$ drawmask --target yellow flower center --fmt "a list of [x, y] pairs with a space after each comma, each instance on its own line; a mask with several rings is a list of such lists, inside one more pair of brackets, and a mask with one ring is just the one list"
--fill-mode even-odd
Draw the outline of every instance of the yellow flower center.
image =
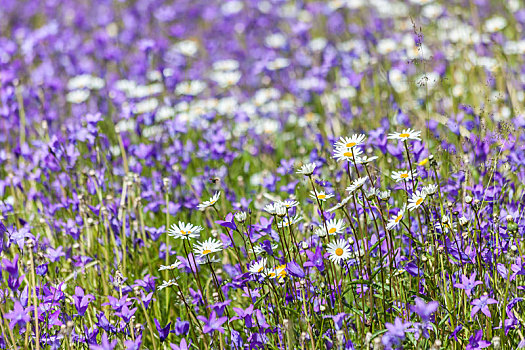
[[406, 173], [404, 173], [399, 176], [402, 178], [408, 178], [409, 175]]
[[357, 144], [354, 142], [349, 142], [351, 143], [347, 143], [346, 146], [348, 148], [355, 146]]
[[181, 233], [184, 235], [186, 235], [188, 232], [181, 230]]
[[318, 197], [319, 199], [323, 199], [327, 196], [323, 194], [319, 194]]
[[210, 206], [211, 205], [215, 204], [216, 200], [211, 200], [210, 202]]
[[212, 251], [208, 249], [204, 249], [206, 250], [203, 250], [202, 254], [205, 255], [212, 253], [210, 252]]
[[416, 202], [416, 205], [420, 205], [423, 201], [423, 198], [419, 198]]
[[403, 133], [399, 135], [399, 136], [403, 138], [407, 138], [411, 135], [408, 133]]
[[329, 233], [331, 234], [336, 232], [336, 228], [334, 227], [333, 227], [329, 229]]
[[420, 161], [418, 165], [423, 166], [427, 164], [428, 162], [428, 158], [423, 159], [421, 162]]
[[264, 267], [265, 266], [261, 266], [257, 271], [259, 273], [263, 271]]
[[397, 216], [395, 220], [396, 224], [397, 223], [402, 219], [403, 215], [401, 214]]
[[342, 154], [346, 157], [352, 157], [353, 155], [353, 153], [351, 152], [346, 152]]
[[342, 248], [338, 248], [335, 250], [335, 254], [338, 256], [342, 256], [344, 252]]

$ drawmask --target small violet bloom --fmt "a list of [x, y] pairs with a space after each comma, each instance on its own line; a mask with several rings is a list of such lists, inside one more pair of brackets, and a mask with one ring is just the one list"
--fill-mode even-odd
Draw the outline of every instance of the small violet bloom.
[[474, 305], [471, 312], [471, 316], [473, 319], [475, 315], [480, 311], [488, 317], [490, 318], [491, 316], [490, 309], [489, 311], [488, 305], [493, 304], [497, 304], [498, 302], [497, 300], [490, 298], [486, 295], [484, 295], [477, 299], [473, 300], [471, 304]]

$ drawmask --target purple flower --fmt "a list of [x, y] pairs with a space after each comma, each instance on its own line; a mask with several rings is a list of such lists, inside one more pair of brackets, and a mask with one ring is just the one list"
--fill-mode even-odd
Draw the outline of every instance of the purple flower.
[[406, 329], [410, 326], [410, 323], [405, 323], [400, 317], [396, 317], [394, 324], [386, 323], [387, 332], [382, 336], [382, 342], [386, 349], [390, 349], [396, 346], [401, 345], [405, 337], [405, 333]]
[[169, 335], [170, 331], [171, 323], [170, 321], [165, 327], [162, 327], [157, 319], [156, 318], [154, 319], [155, 325], [159, 334], [160, 341], [163, 342], [164, 342]]
[[471, 294], [471, 290], [478, 285], [483, 283], [480, 281], [476, 281], [476, 272], [473, 272], [469, 278], [463, 275], [461, 277], [461, 283], [458, 283], [454, 284], [454, 287], [462, 289], [464, 289], [466, 293], [470, 298]]
[[170, 344], [171, 349], [174, 350], [186, 350], [190, 349], [191, 341], [191, 339], [189, 345], [187, 342], [185, 339], [186, 338], [183, 338], [180, 343], [180, 345]]
[[4, 270], [8, 272], [10, 276], [10, 277], [17, 278], [18, 276], [18, 264], [19, 254], [16, 254], [12, 261], [9, 260], [4, 258], [2, 261], [4, 266]]
[[116, 311], [121, 311], [121, 309], [125, 306], [131, 305], [131, 302], [127, 301], [127, 295], [125, 295], [120, 299], [118, 299], [112, 296], [108, 296], [109, 303], [104, 303], [101, 305], [109, 305]]
[[235, 222], [233, 213], [228, 213], [224, 220], [220, 220], [216, 221], [215, 222], [221, 226], [229, 228], [233, 230], [237, 230], [237, 228]]
[[84, 295], [84, 291], [81, 287], [77, 286], [76, 288], [75, 286], [75, 294], [73, 297], [77, 311], [80, 316], [83, 316], [86, 311], [88, 306], [91, 301], [95, 300], [95, 297], [91, 294]]
[[136, 339], [135, 341], [131, 340], [125, 340], [124, 342], [125, 347], [126, 345], [126, 350], [137, 350], [141, 349], [142, 341], [142, 335], [139, 335]]
[[227, 316], [217, 318], [215, 311], [212, 311], [208, 320], [205, 316], [197, 316], [197, 318], [203, 322], [204, 322], [204, 326], [203, 329], [204, 333], [208, 333], [216, 331], [223, 333], [225, 332], [224, 328], [222, 326], [227, 320]]
[[178, 317], [174, 327], [174, 333], [179, 336], [182, 335], [184, 335], [188, 333], [190, 324], [188, 321], [183, 321], [179, 318]]
[[314, 252], [307, 250], [306, 253], [309, 260], [305, 262], [303, 266], [306, 267], [313, 267], [317, 268], [319, 272], [323, 272], [325, 267], [324, 266], [324, 261], [322, 252], [322, 248], [319, 246], [317, 246], [315, 252]]
[[429, 322], [431, 314], [435, 312], [440, 304], [436, 301], [432, 301], [427, 304], [424, 300], [416, 296], [415, 301], [415, 305], [411, 306], [411, 310], [420, 316], [423, 322]]
[[129, 309], [127, 305], [124, 305], [121, 310], [120, 312], [115, 312], [115, 315], [121, 317], [124, 321], [125, 323], [129, 323], [131, 319], [131, 318], [134, 314], [136, 312], [137, 308]]
[[252, 322], [252, 318], [251, 316], [255, 307], [252, 303], [248, 308], [245, 309], [233, 307], [233, 309], [237, 314], [238, 316], [233, 317], [232, 316], [231, 321], [242, 319], [245, 321], [245, 325], [249, 328], [253, 326]]
[[287, 267], [286, 268], [289, 274], [295, 277], [304, 278], [305, 276], [305, 274], [301, 266], [294, 261], [290, 261], [287, 265]]
[[117, 340], [115, 339], [114, 341], [110, 342], [109, 341], [106, 333], [105, 332], [102, 336], [100, 345], [90, 345], [90, 350], [113, 350], [117, 344]]
[[490, 309], [489, 311], [488, 305], [493, 304], [497, 304], [498, 302], [497, 300], [490, 298], [486, 295], [484, 295], [477, 299], [474, 300], [470, 303], [475, 306], [472, 308], [471, 315], [472, 318], [481, 310], [483, 314], [490, 318], [491, 316]]
[[483, 331], [482, 330], [478, 330], [475, 335], [471, 336], [469, 339], [469, 343], [466, 348], [466, 350], [476, 350], [485, 348], [490, 347], [491, 343], [487, 341], [481, 339], [483, 335]]
[[25, 325], [30, 319], [28, 312], [26, 310], [19, 301], [15, 301], [14, 305], [14, 309], [12, 311], [5, 314], [5, 318], [11, 320], [9, 325], [12, 330], [16, 324], [17, 325], [21, 327]]

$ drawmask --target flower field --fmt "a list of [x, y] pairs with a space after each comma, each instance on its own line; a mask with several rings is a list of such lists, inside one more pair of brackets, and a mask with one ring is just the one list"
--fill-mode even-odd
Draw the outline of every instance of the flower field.
[[170, 0], [2, 0], [0, 10], [0, 348], [5, 349], [293, 350], [338, 349], [525, 349], [525, 6], [519, 0]]

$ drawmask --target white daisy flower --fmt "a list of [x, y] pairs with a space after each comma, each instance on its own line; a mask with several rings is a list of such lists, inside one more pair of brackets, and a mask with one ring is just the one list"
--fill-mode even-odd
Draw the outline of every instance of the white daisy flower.
[[204, 229], [200, 226], [195, 226], [190, 223], [184, 223], [180, 221], [178, 225], [172, 224], [168, 231], [168, 235], [175, 238], [180, 239], [188, 239], [195, 238], [199, 237], [199, 233]]
[[356, 157], [356, 162], [359, 164], [367, 164], [379, 158], [376, 156], [371, 156], [369, 157], [365, 155], [364, 156]]
[[204, 255], [206, 256], [197, 257], [196, 262], [197, 264], [201, 265], [220, 262], [220, 261], [217, 257], [210, 255]]
[[338, 161], [353, 161], [355, 156], [356, 160], [358, 156], [364, 152], [358, 148], [353, 147], [351, 148], [343, 147], [339, 147], [335, 149], [333, 157], [335, 159]]
[[500, 16], [490, 18], [485, 22], [484, 26], [484, 30], [489, 33], [492, 33], [503, 30], [507, 25], [507, 21], [504, 17]]
[[266, 266], [267, 260], [266, 258], [262, 258], [261, 260], [252, 262], [248, 269], [251, 274], [259, 274], [263, 272]]
[[286, 265], [284, 264], [268, 270], [268, 275], [270, 279], [274, 279], [277, 278], [279, 282], [285, 279], [287, 273], [286, 270]]
[[280, 201], [280, 205], [285, 207], [285, 208], [289, 209], [293, 207], [296, 207], [299, 203], [298, 201], [290, 200], [286, 200], [281, 202]]
[[[255, 245], [252, 251], [252, 253], [256, 253], [254, 254], [259, 255], [265, 252], [265, 251], [261, 245]], [[272, 250], [276, 250], [278, 247], [278, 245], [276, 244], [272, 244], [271, 246]]]
[[421, 141], [420, 134], [421, 136], [421, 131], [417, 131], [413, 130], [410, 128], [406, 129], [404, 129], [401, 133], [397, 132], [392, 133], [388, 135], [387, 139], [391, 139], [404, 140], [402, 141], [409, 140], [417, 140]]
[[180, 83], [176, 86], [175, 91], [177, 94], [182, 95], [195, 96], [201, 93], [207, 87], [206, 83], [200, 80], [194, 80], [190, 81], [184, 81]]
[[271, 203], [264, 206], [264, 210], [268, 213], [272, 215], [276, 215], [276, 211], [279, 206], [280, 208], [280, 204], [276, 202], [275, 203]]
[[168, 281], [163, 281], [161, 285], [158, 288], [158, 290], [162, 290], [163, 289], [171, 286], [175, 286], [178, 285], [176, 279], [172, 279]]
[[275, 210], [277, 216], [282, 217], [286, 216], [287, 212], [287, 208], [279, 202], [280, 203], [276, 203]]
[[413, 211], [415, 209], [419, 208], [426, 198], [426, 194], [424, 190], [420, 191], [416, 190], [412, 195], [410, 199], [409, 200], [408, 207], [409, 211]]
[[89, 98], [90, 94], [89, 90], [81, 89], [77, 90], [74, 90], [67, 93], [66, 98], [67, 101], [74, 104], [78, 104], [84, 102]]
[[314, 163], [309, 163], [301, 166], [301, 168], [295, 173], [300, 174], [302, 174], [306, 176], [308, 176], [312, 175], [316, 167], [316, 164]]
[[278, 227], [280, 228], [287, 227], [291, 225], [293, 225], [299, 222], [303, 219], [301, 216], [297, 215], [289, 219], [288, 217], [285, 218], [281, 221], [283, 222], [278, 223]]
[[398, 226], [404, 215], [406, 208], [406, 203], [400, 211], [399, 211], [397, 215], [393, 215], [390, 219], [387, 224], [387, 229], [390, 230]]
[[341, 208], [345, 206], [352, 197], [350, 196], [346, 197], [342, 200], [342, 201], [338, 203], [334, 206], [331, 208], [326, 211], [328, 212], [332, 212]]
[[223, 248], [223, 243], [218, 240], [214, 238], [209, 238], [209, 239], [203, 242], [196, 242], [194, 246], [194, 251], [198, 256], [201, 259], [212, 253], [220, 252]]
[[384, 190], [386, 191], [381, 191], [379, 194], [379, 198], [382, 200], [387, 200], [389, 199], [391, 195], [391, 191], [389, 190]]
[[328, 254], [329, 252], [329, 260], [335, 263], [339, 264], [343, 261], [349, 259], [351, 256], [351, 252], [349, 244], [343, 239], [328, 244], [327, 249]]
[[350, 193], [348, 194], [352, 194], [355, 191], [362, 187], [367, 180], [367, 177], [360, 177], [352, 182], [352, 184], [346, 188], [346, 191]]
[[344, 233], [345, 225], [344, 220], [340, 219], [334, 219], [326, 221], [326, 225], [329, 234], [332, 235], [340, 234]]
[[242, 211], [235, 213], [235, 219], [236, 221], [241, 223], [246, 221], [247, 215], [247, 213], [243, 211]]
[[203, 211], [207, 208], [213, 206], [217, 202], [220, 197], [221, 191], [217, 192], [210, 198], [210, 200], [204, 202], [198, 205], [197, 208], [202, 211]]
[[393, 171], [391, 174], [392, 179], [393, 179], [397, 182], [399, 182], [413, 179], [413, 178], [417, 177], [417, 172], [415, 169], [411, 171], [407, 170]]
[[314, 230], [314, 234], [321, 238], [326, 237], [327, 235], [327, 233], [324, 227], [316, 227]]
[[317, 195], [314, 191], [310, 191], [310, 197], [315, 200], [316, 199], [320, 200], [321, 201], [325, 201], [330, 198], [334, 197], [334, 195], [332, 194], [328, 194], [323, 191], [321, 191], [317, 192]]
[[431, 196], [437, 193], [438, 187], [436, 184], [429, 184], [423, 188], [423, 192], [425, 192], [427, 196]]
[[366, 137], [365, 134], [355, 134], [350, 137], [340, 137], [339, 141], [338, 141], [334, 144], [334, 148], [353, 148], [353, 147], [362, 145], [364, 142]]
[[160, 266], [158, 270], [158, 271], [171, 270], [177, 269], [182, 263], [182, 262], [178, 260], [172, 264], [167, 266], [163, 265]]
[[212, 65], [213, 69], [217, 71], [233, 71], [238, 69], [239, 67], [239, 62], [235, 60], [231, 59], [227, 59], [223, 60], [215, 61]]

